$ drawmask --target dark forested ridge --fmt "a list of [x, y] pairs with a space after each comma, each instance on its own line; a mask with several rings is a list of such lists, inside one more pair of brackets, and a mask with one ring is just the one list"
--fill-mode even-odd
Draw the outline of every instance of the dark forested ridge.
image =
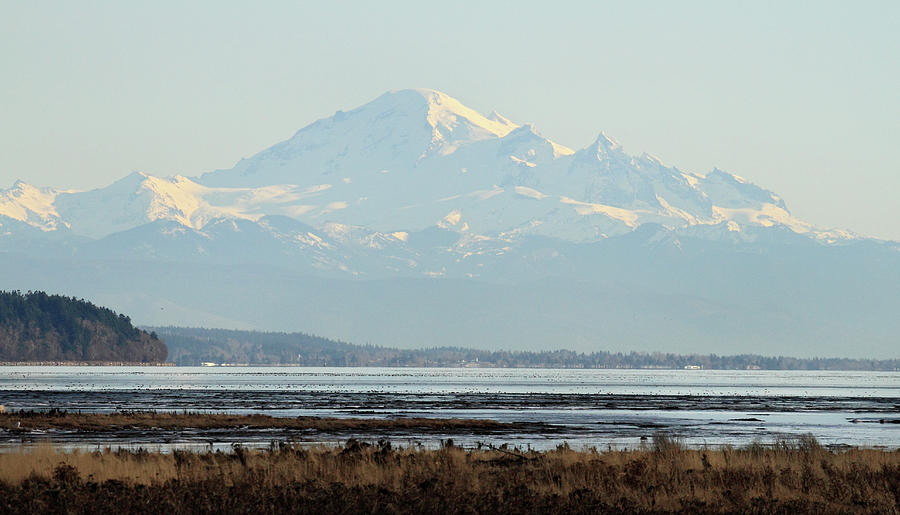
[[585, 353], [563, 350], [537, 352], [515, 351], [495, 351], [448, 347], [416, 349], [400, 349], [347, 343], [301, 333], [284, 333], [192, 328], [163, 327], [154, 329], [167, 341], [171, 360], [180, 365], [197, 365], [204, 362], [234, 364], [279, 364], [305, 366], [360, 366], [481, 367], [590, 368], [672, 368], [698, 367], [706, 369], [833, 370], [900, 370], [900, 360], [877, 360], [838, 358], [814, 358], [770, 357], [755, 355], [736, 355], [730, 356], [636, 352], [626, 353], [599, 352]]
[[41, 292], [0, 291], [0, 362], [40, 362], [63, 361], [88, 362], [163, 362], [167, 356], [166, 346], [155, 334], [144, 331], [133, 326], [129, 317], [80, 299]]
[[284, 364], [314, 366], [330, 365], [337, 366], [377, 366], [384, 358], [380, 355], [385, 349], [375, 347], [355, 345], [301, 333], [260, 332], [218, 329], [169, 327], [151, 328], [166, 341], [169, 351], [169, 359], [178, 365], [197, 365], [205, 362], [239, 364]]

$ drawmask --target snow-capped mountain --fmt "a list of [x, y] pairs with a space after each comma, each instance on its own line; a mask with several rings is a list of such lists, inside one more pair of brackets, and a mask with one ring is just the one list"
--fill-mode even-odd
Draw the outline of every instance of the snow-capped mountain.
[[266, 215], [286, 216], [318, 228], [335, 223], [363, 227], [382, 233], [413, 232], [436, 226], [462, 233], [492, 238], [531, 234], [546, 235], [574, 242], [588, 242], [623, 234], [647, 222], [674, 228], [725, 223], [732, 232], [747, 226], [786, 226], [798, 233], [823, 234], [790, 214], [780, 196], [718, 169], [704, 176], [670, 167], [650, 155], [632, 156], [604, 133], [588, 148], [574, 151], [539, 134], [533, 126], [516, 124], [495, 113], [487, 118], [443, 93], [430, 90], [405, 90], [387, 93], [363, 106], [316, 122], [298, 131], [293, 137], [240, 162], [232, 169], [212, 172], [195, 179], [183, 177], [160, 178], [136, 172], [107, 187], [92, 191], [74, 192], [39, 189], [20, 182], [0, 194], [0, 214], [48, 231], [64, 228], [77, 235], [98, 238], [158, 220], [171, 220], [195, 231], [220, 218], [255, 221]]
[[[872, 316], [900, 307], [900, 244], [862, 238], [845, 231], [823, 230], [793, 216], [779, 195], [718, 168], [703, 174], [677, 169], [650, 155], [633, 156], [603, 132], [586, 148], [573, 150], [540, 134], [532, 124], [512, 122], [495, 112], [486, 116], [433, 89], [391, 91], [363, 106], [311, 123], [288, 139], [226, 169], [194, 177], [161, 177], [135, 172], [106, 187], [84, 192], [35, 187], [21, 181], [0, 193], [0, 287], [31, 289], [54, 277], [74, 294], [100, 299], [153, 323], [210, 324], [308, 331], [360, 341], [419, 344], [426, 338], [444, 338], [434, 343], [469, 344], [483, 333], [487, 345], [568, 347], [596, 336], [655, 349], [654, 339], [680, 334], [678, 341], [710, 346], [754, 323], [836, 346], [853, 331], [869, 331], [873, 348], [882, 348], [900, 329]], [[377, 314], [386, 309], [429, 312], [418, 321], [392, 321]], [[314, 288], [317, 302], [304, 304], [291, 292], [280, 288]], [[858, 313], [851, 330], [833, 326], [835, 318]], [[744, 340], [758, 346], [777, 336], [763, 330]], [[460, 332], [460, 320], [475, 320], [483, 332]], [[170, 314], [177, 305], [180, 313], [195, 313], [194, 323]], [[348, 315], [347, 295], [361, 297]], [[310, 313], [299, 325], [298, 302]], [[598, 319], [589, 324], [571, 314]], [[517, 319], [514, 331], [503, 317]], [[651, 317], [640, 323], [636, 311]], [[233, 300], [250, 295], [250, 304]], [[675, 306], [694, 306], [688, 314]], [[434, 277], [463, 282], [435, 282]]]
[[0, 191], [0, 215], [26, 224], [44, 231], [51, 231], [57, 229], [61, 219], [56, 210], [54, 203], [59, 192], [51, 188], [38, 188], [19, 180], [9, 189]]

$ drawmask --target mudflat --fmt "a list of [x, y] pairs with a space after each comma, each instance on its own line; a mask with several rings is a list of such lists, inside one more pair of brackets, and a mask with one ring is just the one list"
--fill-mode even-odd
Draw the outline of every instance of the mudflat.
[[196, 429], [285, 429], [331, 431], [358, 431], [388, 429], [406, 429], [418, 431], [442, 431], [465, 430], [508, 431], [526, 428], [541, 429], [550, 427], [540, 423], [507, 423], [483, 419], [396, 418], [392, 419], [357, 418], [283, 417], [276, 417], [260, 414], [241, 415], [220, 413], [135, 411], [131, 412], [91, 413], [70, 412], [63, 410], [43, 411], [13, 411], [0, 413], [0, 429], [14, 432], [57, 429], [90, 432], [114, 432], [131, 429], [159, 430]]

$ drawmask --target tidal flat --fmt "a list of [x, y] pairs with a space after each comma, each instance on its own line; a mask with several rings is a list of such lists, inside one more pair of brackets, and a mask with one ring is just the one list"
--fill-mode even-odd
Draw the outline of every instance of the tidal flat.
[[472, 444], [481, 440], [488, 442], [524, 434], [551, 436], [562, 431], [559, 427], [539, 422], [501, 422], [485, 419], [423, 418], [357, 418], [277, 417], [261, 414], [230, 414], [226, 413], [134, 411], [103, 413], [82, 413], [54, 409], [47, 411], [10, 411], [0, 414], [0, 452], [14, 452], [25, 447], [52, 444], [59, 449], [86, 450], [106, 448], [125, 449], [152, 449], [158, 451], [211, 450], [229, 450], [235, 447], [258, 448], [268, 446], [273, 441], [289, 442], [293, 445], [313, 446], [320, 444], [334, 445], [349, 439], [379, 440], [397, 442], [418, 442], [420, 448], [423, 442], [443, 442], [452, 438]]
[[[0, 402], [10, 411], [86, 413], [191, 412], [230, 415], [264, 415], [279, 419], [367, 419], [384, 421], [356, 433], [349, 424], [330, 431], [288, 426], [297, 422], [273, 422], [267, 427], [249, 424], [244, 428], [205, 428], [195, 426], [163, 432], [137, 424], [112, 432], [80, 431], [76, 428], [51, 427], [12, 432], [0, 429], [0, 450], [52, 440], [55, 444], [85, 449], [109, 446], [227, 450], [234, 444], [259, 447], [273, 440], [339, 444], [348, 439], [389, 439], [395, 444], [437, 448], [447, 437], [470, 449], [482, 441], [550, 451], [564, 442], [574, 448], [633, 449], [659, 431], [676, 437], [688, 447], [744, 446], [755, 441], [769, 442], [811, 434], [826, 447], [900, 448], [900, 372], [653, 370], [337, 368], [207, 367], [0, 367]], [[403, 429], [401, 420], [448, 419], [486, 421], [478, 431], [461, 428], [423, 431]], [[490, 423], [508, 424], [489, 428]]]

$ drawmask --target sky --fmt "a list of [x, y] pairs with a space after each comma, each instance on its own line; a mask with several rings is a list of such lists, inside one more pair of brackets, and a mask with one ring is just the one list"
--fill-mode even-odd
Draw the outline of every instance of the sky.
[[618, 140], [630, 154], [646, 152], [684, 170], [705, 173], [717, 166], [782, 195], [793, 214], [822, 228], [847, 228], [867, 236], [900, 239], [900, 1], [800, 1], [484, 2], [246, 2], [208, 1], [180, 2], [23, 2], [0, 0], [0, 189], [19, 179], [41, 186], [84, 189], [102, 187], [135, 170], [161, 176], [196, 175], [223, 168], [287, 138], [314, 120], [362, 105], [388, 90], [419, 87], [441, 90], [484, 114], [494, 109], [516, 122], [533, 123], [544, 136], [574, 149], [589, 145], [601, 130]]

